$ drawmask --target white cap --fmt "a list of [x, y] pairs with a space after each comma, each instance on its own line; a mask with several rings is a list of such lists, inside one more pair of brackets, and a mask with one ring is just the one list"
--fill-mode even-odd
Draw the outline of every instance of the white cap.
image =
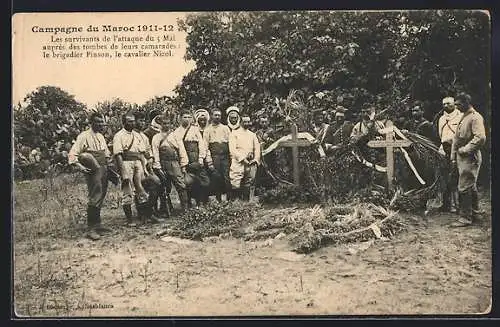
[[226, 114], [228, 114], [232, 111], [236, 111], [239, 114], [240, 111], [238, 107], [234, 106], [232, 106], [226, 109]]

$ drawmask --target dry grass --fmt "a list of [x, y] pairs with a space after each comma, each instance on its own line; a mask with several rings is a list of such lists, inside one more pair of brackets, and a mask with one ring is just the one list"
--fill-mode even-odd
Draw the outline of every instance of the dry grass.
[[[398, 313], [419, 312], [475, 312], [483, 310], [491, 290], [490, 229], [475, 227], [467, 231], [451, 229], [441, 226], [453, 216], [436, 217], [429, 220], [430, 227], [419, 227], [408, 233], [402, 233], [394, 240], [376, 241], [359, 255], [346, 255], [344, 247], [336, 246], [321, 249], [313, 255], [299, 256], [303, 262], [280, 258], [284, 251], [289, 252], [288, 240], [268, 235], [273, 243], [218, 238], [215, 242], [195, 242], [189, 245], [162, 242], [153, 236], [160, 226], [151, 225], [135, 229], [123, 227], [122, 213], [119, 207], [120, 191], [110, 184], [103, 212], [103, 223], [114, 230], [97, 243], [81, 238], [85, 226], [86, 186], [81, 174], [14, 184], [14, 300], [16, 313], [21, 316], [74, 316], [160, 315], [199, 314], [300, 313], [306, 314], [343, 312], [352, 313], [387, 312], [388, 308]], [[274, 208], [260, 208], [254, 223], [262, 228], [261, 232], [270, 227], [266, 221], [282, 224], [292, 224], [322, 214], [318, 208]], [[407, 287], [400, 289], [401, 283], [389, 283], [382, 287], [373, 281], [373, 276], [388, 280], [403, 280]], [[442, 291], [442, 302], [426, 295], [426, 286]], [[113, 310], [100, 310], [84, 307], [91, 303], [113, 304]], [[352, 270], [355, 277], [336, 270]], [[435, 280], [424, 279], [433, 275], [441, 276]], [[377, 304], [365, 304], [376, 298]], [[485, 197], [483, 207], [491, 200]], [[444, 269], [450, 276], [442, 275]], [[414, 216], [421, 224], [421, 217]]]
[[[51, 256], [63, 241], [78, 238], [86, 227], [86, 212], [87, 190], [84, 178], [79, 174], [60, 175], [56, 178], [48, 178], [23, 182], [16, 182], [14, 186], [14, 213], [13, 217], [14, 247], [14, 299], [17, 314], [31, 316], [46, 313], [48, 307], [54, 308], [52, 312], [58, 315], [66, 315], [80, 302], [85, 301], [85, 291], [77, 296], [68, 293], [82, 280], [81, 269], [77, 270], [72, 269], [72, 265], [80, 260], [72, 254], [71, 248], [55, 256]], [[106, 204], [108, 208], [116, 207], [119, 197], [119, 193], [117, 189], [110, 186]], [[84, 267], [83, 271], [91, 274], [91, 268]]]

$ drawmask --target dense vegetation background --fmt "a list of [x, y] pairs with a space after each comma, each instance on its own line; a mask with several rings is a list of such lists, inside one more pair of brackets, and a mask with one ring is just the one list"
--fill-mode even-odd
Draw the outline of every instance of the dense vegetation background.
[[[85, 122], [86, 110], [97, 109], [109, 114], [110, 134], [120, 127], [118, 115], [130, 109], [149, 111], [168, 110], [174, 114], [177, 109], [217, 108], [224, 109], [232, 105], [240, 106], [247, 114], [267, 111], [275, 122], [281, 120], [283, 114], [277, 109], [276, 98], [282, 104], [292, 88], [297, 90], [306, 109], [299, 112], [301, 120], [307, 122], [309, 113], [314, 109], [333, 110], [337, 104], [348, 108], [351, 114], [359, 112], [365, 103], [374, 104], [379, 110], [388, 109], [387, 114], [394, 116], [405, 116], [408, 108], [416, 101], [421, 101], [428, 120], [441, 110], [441, 98], [464, 91], [472, 95], [474, 106], [485, 117], [488, 137], [491, 129], [490, 52], [490, 19], [487, 12], [459, 10], [416, 10], [392, 12], [388, 11], [372, 12], [351, 11], [335, 12], [210, 12], [188, 16], [179, 24], [188, 34], [186, 59], [196, 61], [196, 68], [186, 75], [176, 88], [174, 97], [156, 97], [141, 105], [127, 103], [119, 99], [113, 99], [89, 109], [62, 89], [51, 86], [43, 86], [28, 94], [23, 105], [17, 105], [14, 111], [14, 137], [16, 143], [32, 147], [42, 146], [50, 148], [61, 138], [67, 141], [74, 139]], [[489, 136], [484, 158], [489, 158], [490, 140]], [[489, 161], [484, 169], [489, 177]]]

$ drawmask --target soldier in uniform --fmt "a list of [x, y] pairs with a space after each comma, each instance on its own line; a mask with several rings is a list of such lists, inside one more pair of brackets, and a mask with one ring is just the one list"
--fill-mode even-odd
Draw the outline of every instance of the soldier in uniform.
[[412, 117], [412, 131], [425, 137], [434, 142], [436, 141], [436, 136], [435, 132], [434, 127], [431, 121], [427, 120], [424, 116], [424, 112], [420, 102], [417, 102], [411, 111]]
[[122, 180], [123, 209], [127, 220], [127, 224], [133, 228], [136, 224], [133, 222], [132, 205], [135, 199], [137, 212], [143, 221], [151, 219], [152, 209], [149, 205], [148, 196], [142, 183], [145, 177], [149, 174], [147, 170], [147, 162], [144, 156], [145, 149], [142, 141], [142, 137], [134, 130], [135, 124], [135, 116], [131, 113], [127, 113], [122, 118], [123, 128], [114, 135], [113, 142], [113, 151], [115, 158]]
[[353, 126], [350, 122], [345, 120], [345, 113], [341, 110], [337, 110], [335, 114], [335, 123], [336, 129], [334, 133], [329, 136], [326, 140], [326, 147], [325, 152], [329, 154], [334, 153], [334, 151], [338, 149], [349, 140], [353, 127]]
[[480, 210], [479, 209], [479, 196], [477, 188], [477, 180], [482, 161], [482, 155], [480, 149], [484, 144], [486, 139], [484, 122], [483, 118], [474, 108], [471, 103], [471, 98], [469, 94], [461, 93], [455, 99], [455, 105], [463, 114], [458, 126], [453, 140], [451, 152], [451, 158], [452, 164], [457, 166], [458, 172], [458, 186], [460, 210], [460, 218], [453, 226], [458, 227], [467, 226], [478, 222]]
[[320, 145], [324, 148], [326, 147], [326, 140], [330, 139], [333, 132], [333, 128], [326, 122], [325, 113], [321, 110], [316, 110], [313, 114], [313, 118], [314, 132], [317, 142]]
[[[107, 164], [111, 155], [106, 143], [106, 141], [102, 133], [105, 127], [104, 119], [102, 115], [98, 113], [93, 113], [90, 117], [90, 128], [80, 133], [70, 150], [68, 156], [68, 163], [85, 174], [88, 190], [87, 219], [88, 228], [87, 237], [93, 240], [100, 240], [100, 233], [108, 231], [101, 224], [101, 208], [107, 192], [108, 181], [107, 174]], [[94, 165], [89, 164], [90, 161]]]
[[203, 136], [208, 148], [208, 155], [211, 157], [215, 171], [212, 175], [212, 178], [215, 182], [215, 191], [216, 199], [220, 202], [222, 199], [222, 195], [224, 192], [229, 200], [229, 193], [230, 195], [231, 185], [229, 178], [229, 136], [231, 132], [228, 126], [221, 124], [221, 120], [222, 114], [220, 110], [212, 110], [212, 121], [206, 128], [203, 134]]
[[161, 117], [162, 116], [158, 115], [154, 117], [153, 118], [149, 126], [143, 131], [150, 141], [151, 142], [154, 135], [155, 135], [161, 132], [162, 128], [161, 121]]
[[[198, 205], [201, 203], [208, 203], [208, 189], [210, 181], [208, 174], [204, 168], [204, 164], [207, 157], [207, 152], [206, 144], [197, 125], [193, 125], [193, 115], [188, 111], [186, 110], [181, 112], [181, 125], [174, 130], [173, 134], [178, 143], [183, 142], [185, 148], [188, 156], [189, 162], [187, 166], [187, 172], [194, 176], [194, 182], [191, 186], [188, 192], [188, 198], [193, 197]], [[188, 205], [190, 205], [190, 200], [188, 200]]]
[[361, 114], [361, 121], [357, 122], [354, 126], [351, 133], [350, 137], [352, 141], [358, 141], [362, 138], [369, 135], [372, 136], [376, 135], [379, 136], [377, 131], [381, 129], [385, 128], [383, 121], [375, 120], [375, 108], [368, 105], [363, 108]]
[[143, 131], [145, 127], [145, 114], [141, 112], [135, 112], [134, 114], [135, 122], [134, 131], [138, 133], [140, 137], [140, 140], [143, 144], [142, 149], [142, 153], [146, 161], [146, 170], [150, 175], [152, 172], [152, 164], [153, 160], [149, 138]]
[[258, 120], [258, 128], [255, 133], [256, 133], [257, 137], [258, 138], [261, 145], [261, 148], [264, 148], [268, 146], [274, 142], [274, 131], [272, 127], [270, 127], [268, 115], [261, 115]]
[[[165, 179], [163, 175], [158, 175], [156, 171], [153, 166], [153, 172], [159, 179], [161, 183], [157, 192], [150, 194], [150, 199], [153, 204], [153, 212], [157, 216], [161, 217], [168, 216], [173, 209], [173, 206], [169, 195], [172, 189], [172, 185], [169, 180]], [[150, 125], [144, 130], [144, 134], [148, 137], [150, 143], [152, 146], [152, 140], [154, 136], [162, 131], [162, 115], [155, 115], [152, 119]]]
[[207, 128], [208, 123], [210, 119], [210, 115], [208, 111], [204, 109], [199, 109], [195, 111], [194, 116], [197, 125], [201, 135], [203, 137], [205, 129]]
[[[350, 135], [350, 143], [358, 146], [362, 155], [369, 163], [385, 165], [385, 152], [380, 149], [372, 149], [367, 144], [370, 139], [382, 139], [382, 137], [378, 131], [386, 127], [383, 122], [375, 119], [375, 107], [369, 105], [365, 105], [361, 112], [361, 121], [355, 124]], [[367, 182], [367, 184], [373, 183], [378, 176], [375, 176], [372, 171], [365, 170], [361, 178], [359, 179]]]
[[161, 177], [161, 179], [165, 181], [166, 185], [174, 185], [178, 194], [182, 212], [187, 208], [188, 199], [185, 180], [184, 176], [186, 172], [186, 168], [189, 162], [188, 156], [183, 142], [176, 139], [174, 133], [169, 133], [169, 124], [166, 118], [162, 117], [162, 131], [153, 136], [152, 141], [153, 165], [153, 169], [156, 175]]
[[[205, 189], [203, 195], [205, 198], [203, 202], [207, 204], [209, 195], [217, 195], [219, 190], [218, 183], [219, 175], [215, 169], [210, 149], [208, 147], [208, 143], [206, 140], [205, 136], [209, 121], [210, 121], [210, 115], [208, 111], [204, 109], [199, 109], [194, 112], [196, 124], [205, 143], [206, 154], [202, 168], [209, 177], [209, 185]], [[219, 201], [222, 200], [218, 198]]]
[[146, 115], [142, 112], [138, 111], [134, 114], [135, 120], [135, 127], [134, 129], [139, 135], [143, 144], [143, 154], [147, 162], [146, 167], [147, 175], [142, 183], [148, 195], [150, 209], [154, 211], [152, 213], [148, 218], [154, 223], [162, 222], [161, 213], [156, 210], [156, 206], [159, 195], [163, 188], [162, 182], [158, 176], [154, 173], [152, 165], [153, 165], [153, 156], [149, 137], [143, 132], [146, 124], [145, 119]]

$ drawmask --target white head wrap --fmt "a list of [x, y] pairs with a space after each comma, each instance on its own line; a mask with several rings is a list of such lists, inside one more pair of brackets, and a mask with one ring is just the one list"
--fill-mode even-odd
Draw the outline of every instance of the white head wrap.
[[162, 127], [160, 123], [158, 123], [158, 119], [160, 118], [160, 115], [156, 115], [151, 122], [150, 126], [154, 131], [159, 132], [160, 132]]
[[230, 106], [232, 107], [228, 107], [226, 110], [226, 113], [228, 116], [231, 111], [235, 111], [239, 114], [240, 114], [240, 110], [239, 108], [235, 106]]
[[207, 120], [207, 123], [210, 119], [210, 115], [208, 111], [204, 109], [199, 109], [195, 111], [194, 116], [196, 123], [200, 117], [204, 116]]
[[[236, 129], [240, 127], [241, 118], [239, 114], [239, 110], [233, 110], [229, 111], [225, 111], [228, 113], [227, 119], [227, 123], [228, 127], [232, 130]], [[238, 119], [236, 124], [232, 124], [229, 119], [229, 117], [233, 111], [234, 112], [237, 114]]]

